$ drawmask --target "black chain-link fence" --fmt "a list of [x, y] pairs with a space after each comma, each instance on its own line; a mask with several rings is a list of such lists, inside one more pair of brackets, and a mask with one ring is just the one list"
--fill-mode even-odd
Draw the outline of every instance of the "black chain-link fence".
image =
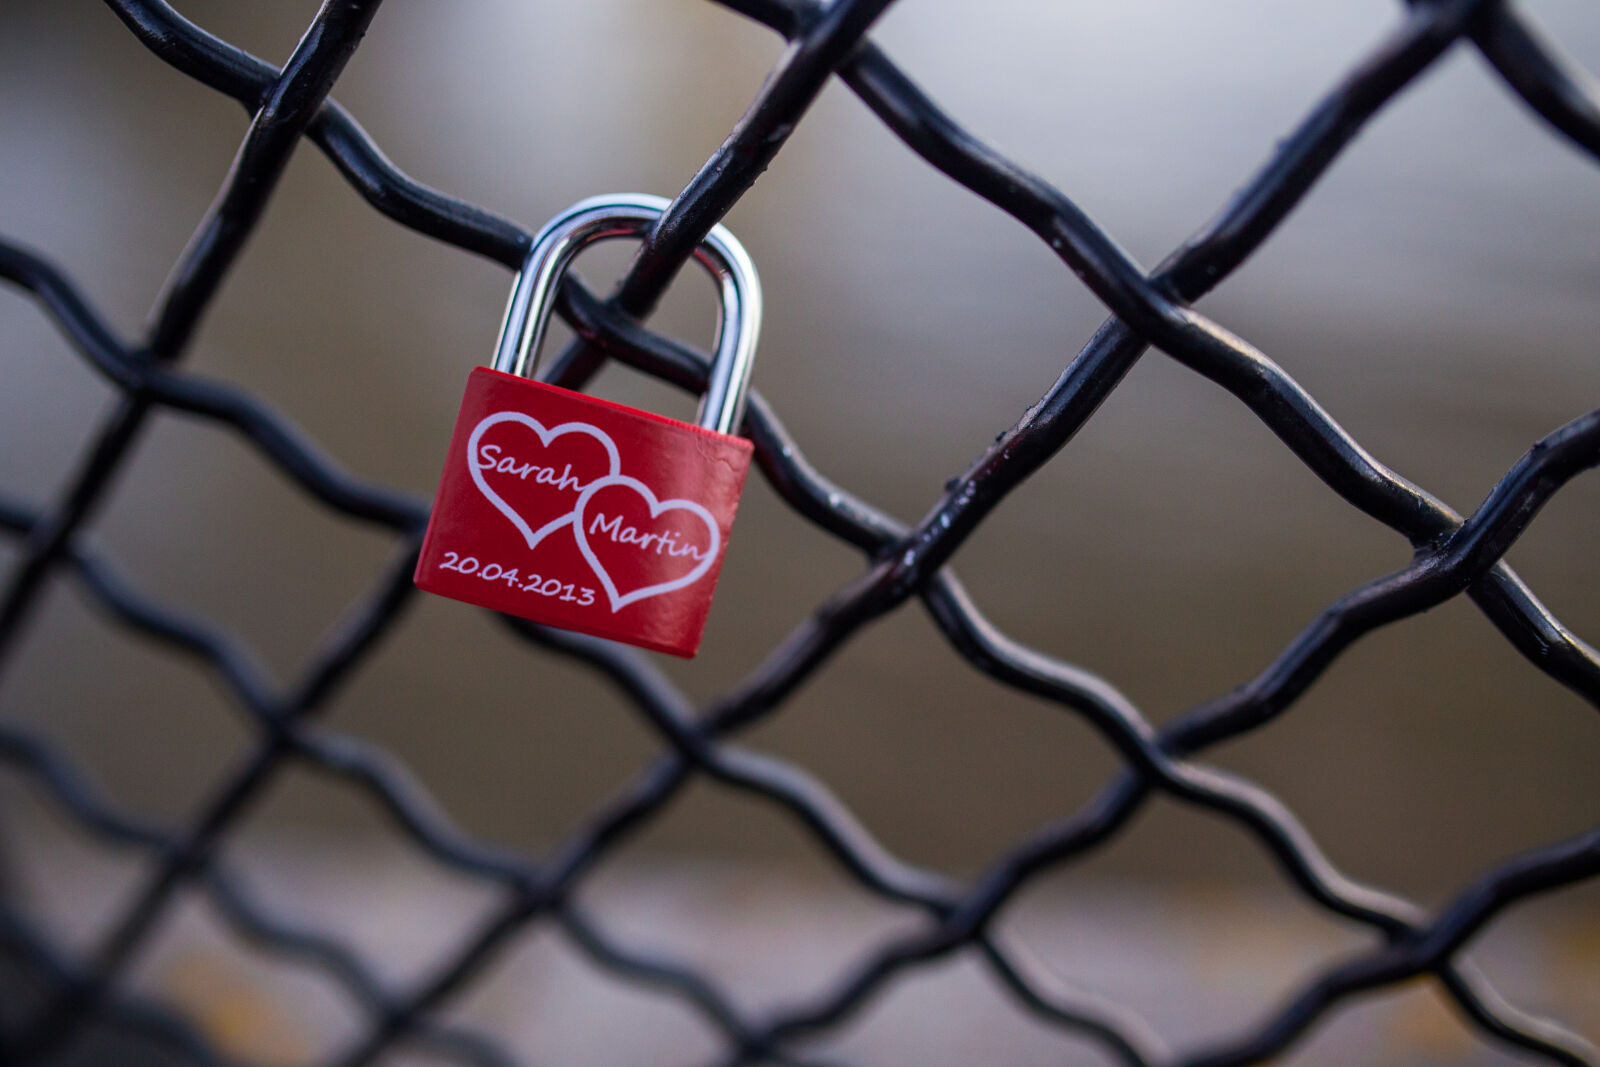
[[[538, 923], [552, 923], [617, 978], [689, 1003], [725, 1037], [726, 1062], [812, 1063], [805, 1040], [836, 1027], [903, 973], [959, 952], [973, 953], [1023, 1008], [1129, 1064], [1237, 1065], [1272, 1058], [1353, 996], [1429, 976], [1485, 1036], [1548, 1063], [1598, 1065], [1600, 1053], [1579, 1035], [1507, 1003], [1460, 951], [1488, 922], [1529, 896], [1600, 876], [1600, 830], [1504, 860], [1435, 912], [1341, 874], [1287, 808], [1258, 786], [1190, 759], [1205, 748], [1272, 722], [1361, 636], [1464, 593], [1530, 664], [1600, 708], [1600, 657], [1547, 611], [1501, 558], [1553, 493], [1600, 458], [1600, 411], [1582, 415], [1535, 444], [1466, 519], [1374, 460], [1267, 356], [1189, 306], [1247, 259], [1375, 114], [1450, 48], [1474, 47], [1533, 113], [1588, 154], [1600, 157], [1600, 90], [1507, 4], [1484, 0], [1413, 0], [1388, 39], [1349, 70], [1212, 222], [1147, 276], [1069, 198], [962, 130], [865, 36], [889, 0], [722, 0], [787, 37], [791, 45], [731, 135], [675, 200], [609, 301], [568, 279], [558, 308], [578, 337], [548, 368], [548, 379], [576, 389], [612, 358], [691, 391], [704, 382], [704, 357], [638, 326], [698, 244], [783, 147], [828, 79], [837, 76], [922, 159], [1037, 233], [1113, 314], [1049, 390], [955, 480], [916, 526], [906, 529], [813, 470], [764, 397], [754, 395], [745, 422], [762, 474], [799, 517], [862, 551], [868, 569], [828, 598], [750, 674], [698, 713], [647, 658], [609, 644], [505, 619], [532, 647], [589, 665], [619, 688], [666, 745], [658, 759], [544, 858], [510, 855], [459, 834], [385, 750], [312, 724], [403, 616], [426, 503], [350, 476], [284, 417], [244, 391], [174, 369], [303, 137], [311, 139], [373, 207], [406, 227], [516, 269], [530, 236], [511, 222], [422, 186], [395, 169], [329, 92], [380, 6], [377, 0], [327, 0], [282, 71], [207, 33], [158, 0], [107, 0], [129, 31], [161, 60], [242, 104], [253, 118], [224, 186], [173, 270], [146, 335], [128, 342], [109, 328], [87, 295], [42, 254], [0, 243], [0, 275], [28, 293], [121, 400], [89, 439], [68, 490], [48, 506], [0, 495], [0, 525], [20, 548], [0, 606], [0, 661], [4, 668], [54, 579], [75, 581], [118, 622], [189, 658], [219, 681], [259, 726], [259, 739], [188, 824], [151, 826], [113, 806], [50, 744], [11, 723], [0, 724], [0, 754], [100, 841], [148, 851], [148, 875], [102, 941], [75, 959], [8, 902], [0, 910], [5, 941], [42, 988], [0, 1012], [5, 1063], [48, 1061], [106, 1030], [132, 1031], [210, 1062], [222, 1058], [178, 1013], [127, 991], [126, 970], [183, 887], [199, 886], [245, 941], [322, 972], [366, 1012], [364, 1033], [336, 1062], [363, 1065], [404, 1044], [479, 1065], [512, 1062], [493, 1039], [443, 1019], [511, 938]], [[1342, 499], [1411, 542], [1412, 564], [1357, 588], [1328, 607], [1255, 679], [1157, 729], [1104, 680], [1009, 639], [985, 619], [946, 563], [1005, 495], [1064, 447], [1150, 346], [1230, 391]], [[795, 766], [729, 744], [735, 733], [767, 717], [867, 624], [915, 599], [957, 655], [998, 682], [1083, 715], [1123, 757], [1127, 769], [1084, 810], [1044, 828], [965, 885], [893, 858], [821, 784]], [[1109, 842], [1154, 793], [1215, 812], [1248, 830], [1310, 901], [1379, 934], [1369, 949], [1328, 962], [1253, 1026], [1211, 1046], [1174, 1054], [1128, 1009], [1059, 985], [993, 920], [1025, 884]], [[336, 516], [395, 531], [395, 560], [287, 690], [273, 686], [234, 637], [130, 585], [79, 537], [152, 419], [176, 411], [234, 434]], [[699, 778], [779, 806], [868, 891], [927, 912], [921, 929], [883, 944], [812, 1004], [752, 1018], [698, 969], [612, 940], [574, 900], [574, 886]], [[247, 891], [217, 853], [247, 806], [289, 767], [308, 768], [375, 798], [403, 835], [441, 864], [504, 889], [507, 902], [420, 985], [395, 990], [334, 930], [303, 930]]]

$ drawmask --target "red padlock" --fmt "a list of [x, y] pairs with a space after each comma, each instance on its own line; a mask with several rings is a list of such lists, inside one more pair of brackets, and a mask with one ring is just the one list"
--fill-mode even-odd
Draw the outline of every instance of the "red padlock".
[[730, 434], [740, 424], [761, 315], [760, 287], [752, 262], [732, 234], [717, 225], [694, 254], [718, 282], [722, 308], [715, 358], [697, 426], [531, 380], [556, 287], [575, 254], [600, 239], [644, 235], [669, 204], [660, 198], [628, 194], [585, 200], [553, 219], [536, 237], [512, 290], [492, 369], [478, 366], [470, 376], [413, 580], [425, 591], [571, 630], [691, 658], [697, 651], [752, 454], [751, 442]]

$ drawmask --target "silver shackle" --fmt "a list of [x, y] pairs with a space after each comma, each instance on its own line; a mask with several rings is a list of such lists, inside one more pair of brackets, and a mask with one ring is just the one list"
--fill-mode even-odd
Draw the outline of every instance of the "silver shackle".
[[[606, 239], [645, 236], [671, 202], [663, 198], [642, 194], [613, 194], [583, 200], [553, 218], [536, 236], [514, 282], [492, 365], [493, 370], [533, 378], [557, 285], [575, 256], [590, 245]], [[718, 285], [721, 308], [715, 343], [715, 355], [697, 419], [699, 426], [732, 435], [740, 425], [762, 314], [761, 290], [758, 275], [744, 248], [728, 230], [717, 224], [693, 253]]]

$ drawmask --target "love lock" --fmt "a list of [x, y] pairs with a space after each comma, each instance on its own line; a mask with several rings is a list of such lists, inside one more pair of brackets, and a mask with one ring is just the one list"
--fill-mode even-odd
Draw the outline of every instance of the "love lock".
[[414, 578], [422, 590], [543, 623], [690, 658], [698, 648], [753, 450], [750, 441], [730, 435], [740, 424], [761, 318], [760, 280], [740, 243], [719, 224], [694, 253], [718, 284], [721, 306], [715, 357], [697, 426], [532, 380], [557, 285], [576, 254], [600, 240], [644, 236], [669, 204], [663, 199], [634, 193], [586, 199], [550, 221], [537, 236], [514, 283], [492, 368], [477, 367], [469, 378]]

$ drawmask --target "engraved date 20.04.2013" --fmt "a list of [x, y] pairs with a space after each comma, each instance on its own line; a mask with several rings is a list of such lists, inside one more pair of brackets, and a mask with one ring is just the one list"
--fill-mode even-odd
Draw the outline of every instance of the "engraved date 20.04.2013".
[[492, 582], [499, 581], [505, 582], [509, 588], [588, 606], [595, 602], [596, 592], [591, 588], [563, 582], [556, 578], [546, 578], [534, 573], [522, 577], [517, 568], [508, 568], [496, 562], [481, 562], [474, 556], [461, 556], [458, 552], [446, 550], [443, 554], [445, 558], [440, 565], [440, 570], [453, 570], [465, 575], [474, 575], [483, 580]]

